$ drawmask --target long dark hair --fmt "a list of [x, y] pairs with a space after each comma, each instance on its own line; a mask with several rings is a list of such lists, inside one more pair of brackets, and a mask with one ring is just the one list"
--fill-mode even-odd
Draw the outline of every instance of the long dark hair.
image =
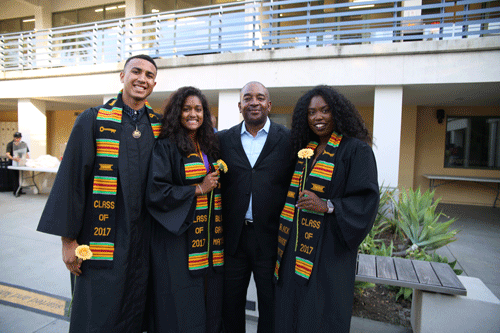
[[187, 156], [192, 153], [196, 153], [197, 149], [191, 139], [188, 132], [181, 124], [182, 107], [189, 96], [195, 96], [199, 98], [202, 104], [203, 110], [203, 124], [198, 128], [196, 137], [202, 151], [213, 159], [217, 159], [219, 155], [219, 148], [217, 136], [215, 135], [211, 119], [211, 115], [206, 97], [199, 89], [191, 86], [179, 88], [179, 89], [171, 94], [163, 111], [162, 127], [159, 138], [167, 138], [177, 145], [180, 152], [185, 156]]
[[293, 112], [292, 122], [291, 139], [292, 147], [295, 153], [303, 148], [312, 140], [320, 140], [309, 127], [308, 122], [308, 108], [313, 97], [317, 96], [321, 96], [328, 105], [333, 115], [334, 127], [334, 131], [346, 137], [350, 137], [357, 138], [367, 143], [371, 144], [372, 140], [370, 135], [364, 124], [361, 116], [353, 104], [341, 94], [331, 87], [324, 85], [320, 85], [315, 87], [300, 98], [297, 103]]

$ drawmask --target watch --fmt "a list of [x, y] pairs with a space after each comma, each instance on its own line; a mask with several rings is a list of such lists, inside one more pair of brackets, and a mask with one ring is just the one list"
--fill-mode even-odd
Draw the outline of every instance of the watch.
[[334, 206], [332, 202], [328, 199], [327, 201], [327, 205], [328, 209], [327, 213], [330, 214], [334, 212]]

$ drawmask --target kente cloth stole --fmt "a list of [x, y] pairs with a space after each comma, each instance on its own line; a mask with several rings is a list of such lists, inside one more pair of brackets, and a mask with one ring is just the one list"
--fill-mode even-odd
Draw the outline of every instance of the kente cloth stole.
[[[192, 276], [199, 276], [205, 273], [206, 269], [210, 266], [210, 258], [212, 261], [212, 266], [215, 272], [222, 272], [224, 263], [222, 215], [221, 212], [221, 202], [220, 183], [219, 186], [209, 193], [204, 194], [196, 197], [196, 206], [193, 218], [193, 223], [188, 230], [188, 265], [189, 271]], [[186, 184], [191, 185], [201, 183], [207, 174], [205, 166], [199, 155], [194, 153], [189, 155], [185, 161], [185, 170]], [[210, 163], [210, 172], [218, 171], [218, 165], [215, 163]]]
[[[290, 237], [290, 233], [293, 228], [295, 222], [296, 234], [296, 239], [292, 240], [296, 257], [295, 264], [295, 275], [296, 279], [299, 283], [306, 284], [311, 275], [316, 254], [318, 242], [324, 230], [324, 213], [320, 213], [303, 209], [296, 209], [295, 204], [297, 200], [299, 191], [303, 189], [309, 190], [325, 201], [327, 200], [328, 188], [331, 181], [334, 169], [335, 156], [342, 137], [334, 132], [323, 152], [317, 159], [315, 164], [310, 173], [306, 173], [311, 166], [312, 162], [312, 158], [300, 158], [297, 162], [291, 182], [284, 207], [280, 216], [280, 220], [278, 242], [278, 252], [274, 275], [275, 281], [279, 280], [279, 274], [280, 264], [286, 247]], [[315, 150], [317, 146], [317, 142], [312, 141], [305, 147]]]
[[[112, 268], [115, 244], [116, 210], [119, 146], [122, 129], [122, 112], [123, 104], [121, 90], [117, 97], [110, 100], [99, 110], [96, 119], [95, 135], [96, 139], [96, 159], [95, 157], [92, 202], [93, 209], [92, 216], [91, 233], [89, 239], [89, 246], [93, 254], [90, 263], [93, 267]], [[146, 101], [146, 109], [155, 139], [159, 135], [161, 128], [160, 121]]]

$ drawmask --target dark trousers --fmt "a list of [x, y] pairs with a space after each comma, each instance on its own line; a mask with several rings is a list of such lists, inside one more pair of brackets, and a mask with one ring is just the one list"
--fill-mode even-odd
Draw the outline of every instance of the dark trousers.
[[11, 184], [13, 191], [13, 193], [16, 194], [16, 192], [20, 184], [19, 183], [19, 171], [17, 170], [9, 170], [10, 174], [11, 172], [10, 179]]
[[274, 332], [274, 293], [273, 274], [277, 256], [265, 257], [257, 242], [257, 237], [253, 225], [244, 226], [237, 250], [234, 256], [225, 254], [225, 271], [223, 305], [223, 323], [226, 333], [236, 333], [245, 332], [245, 308], [247, 291], [251, 275], [253, 273], [257, 291], [259, 317], [257, 333]]

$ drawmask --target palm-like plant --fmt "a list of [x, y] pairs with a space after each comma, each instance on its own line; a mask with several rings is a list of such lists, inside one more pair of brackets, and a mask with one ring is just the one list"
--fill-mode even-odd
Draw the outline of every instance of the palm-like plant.
[[449, 230], [450, 225], [457, 219], [453, 218], [443, 222], [438, 222], [441, 216], [447, 216], [441, 212], [436, 213], [436, 209], [440, 199], [433, 200], [435, 191], [427, 191], [422, 194], [419, 187], [416, 191], [410, 189], [406, 191], [402, 191], [401, 197], [395, 205], [396, 215], [399, 226], [408, 239], [409, 243], [428, 250], [433, 250], [441, 247], [456, 240], [455, 236], [460, 231], [456, 230]]

